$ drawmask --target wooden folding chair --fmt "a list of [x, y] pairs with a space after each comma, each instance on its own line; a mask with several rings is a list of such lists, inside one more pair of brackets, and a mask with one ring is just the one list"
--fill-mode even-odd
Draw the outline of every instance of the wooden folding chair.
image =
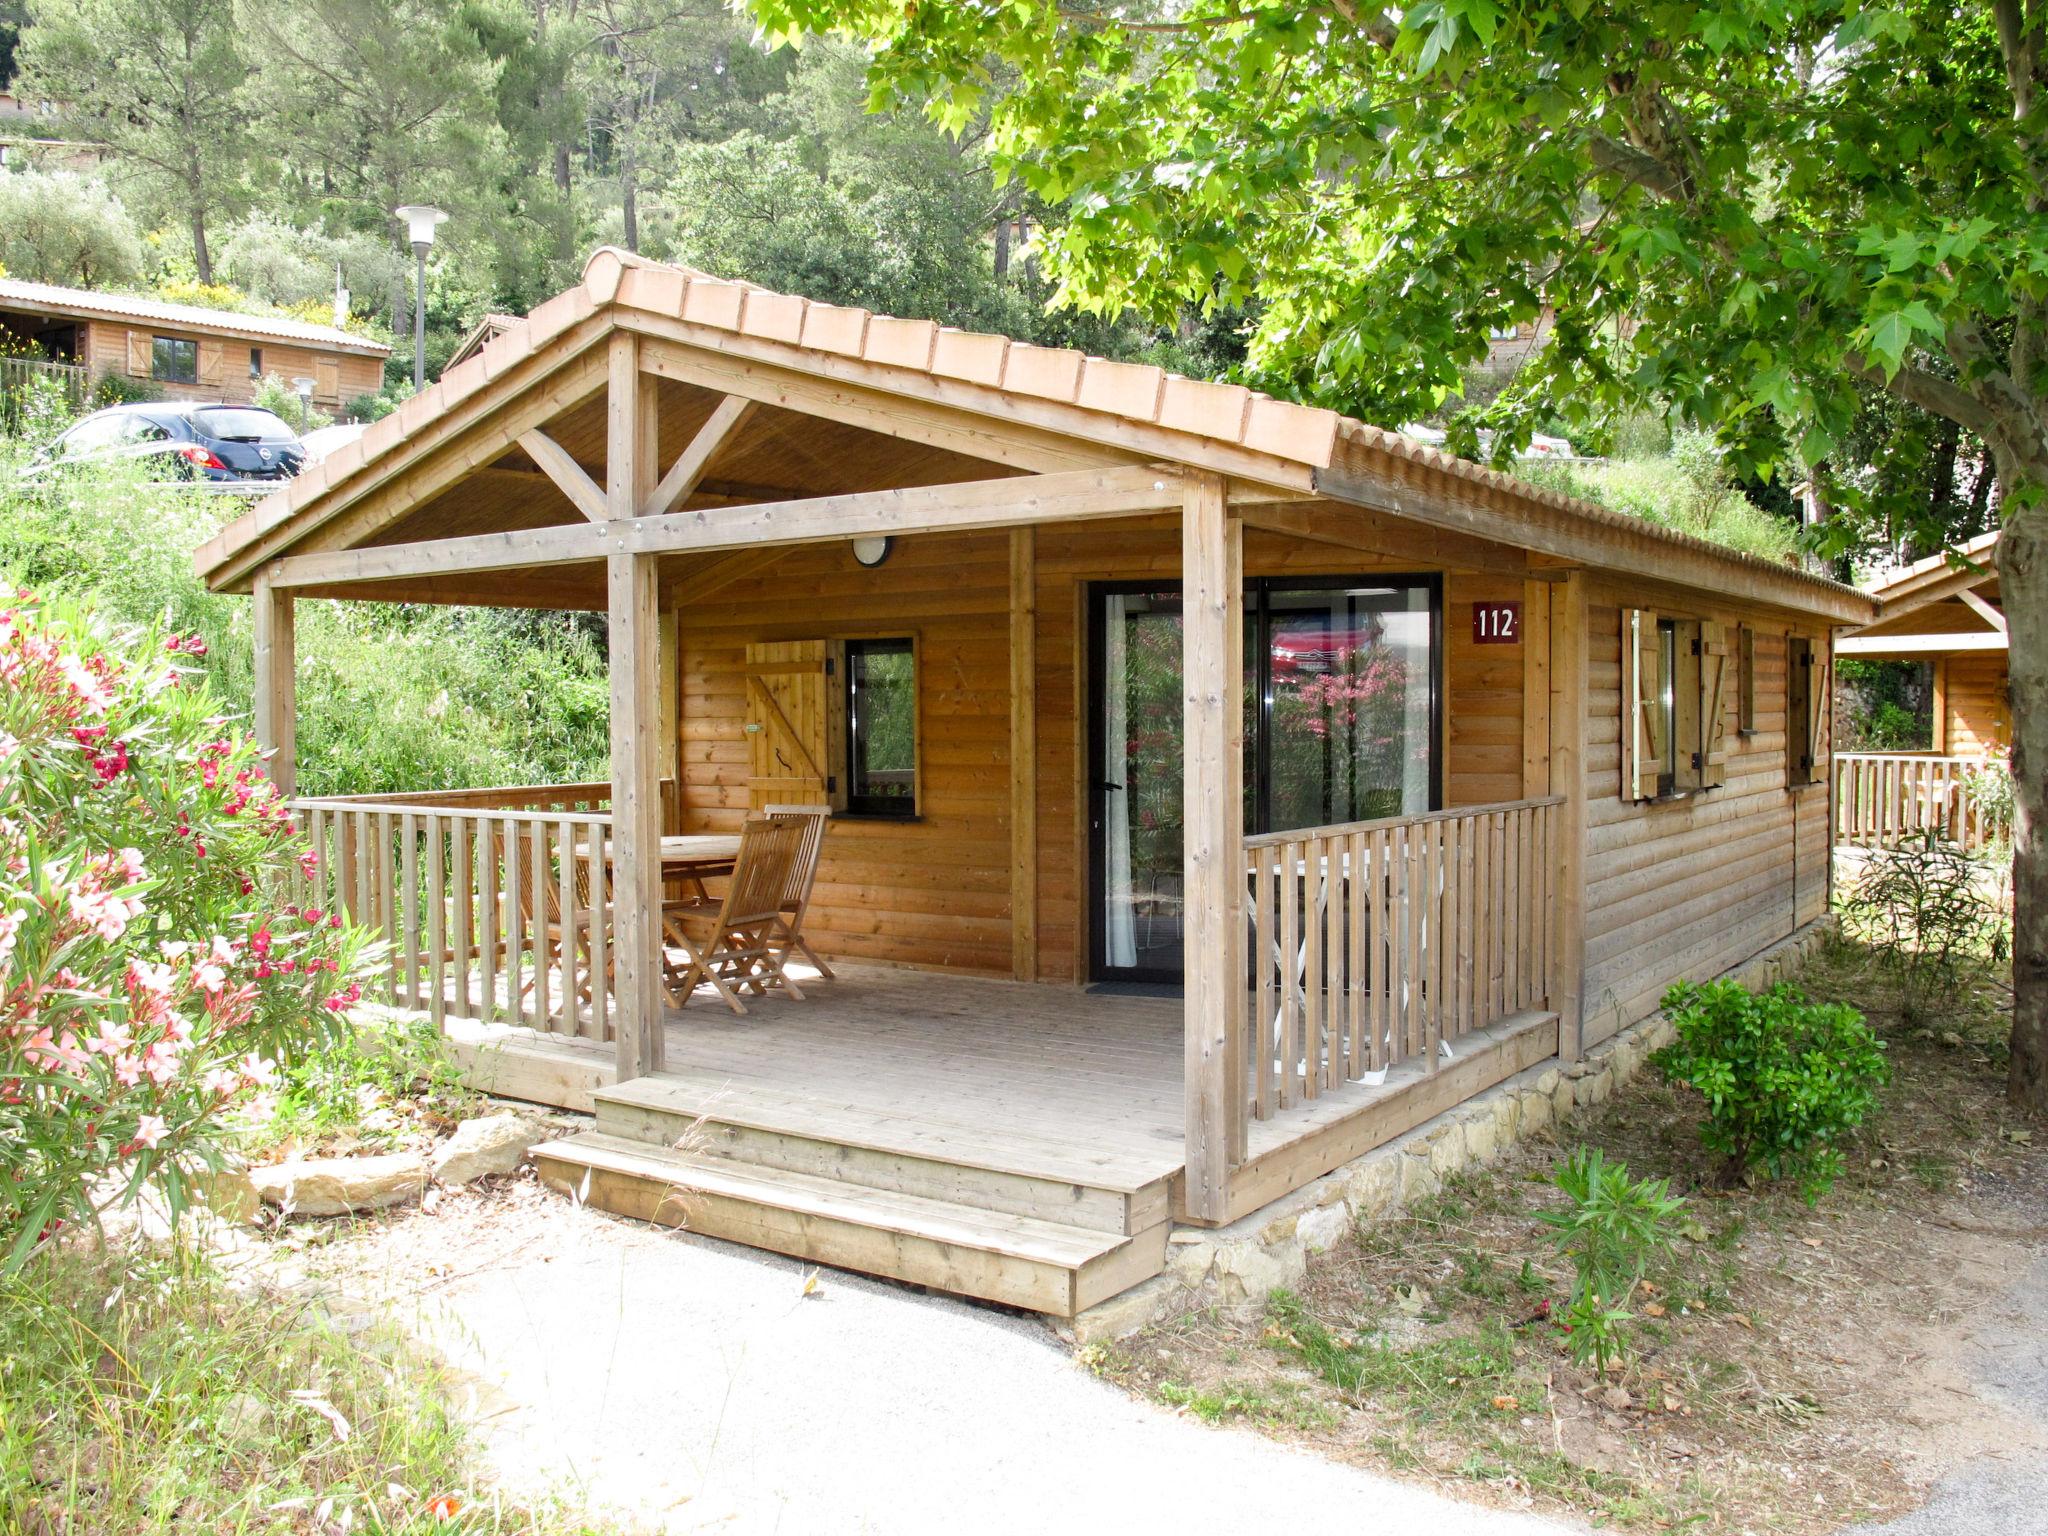
[[799, 854], [783, 893], [774, 936], [785, 964], [799, 951], [824, 979], [836, 979], [832, 970], [804, 938], [803, 927], [817, 874], [823, 839], [832, 810], [824, 804], [782, 804], [765, 806], [765, 814], [772, 819], [799, 819], [804, 828]]
[[795, 818], [749, 820], [742, 829], [739, 853], [722, 900], [690, 899], [663, 903], [663, 922], [667, 941], [684, 955], [680, 965], [664, 949], [663, 970], [675, 1007], [682, 1008], [700, 982], [709, 980], [735, 1013], [747, 1013], [736, 987], [764, 994], [770, 985], [780, 986], [796, 999], [803, 995], [784, 971], [783, 954], [776, 941], [782, 898], [800, 850], [805, 825]]

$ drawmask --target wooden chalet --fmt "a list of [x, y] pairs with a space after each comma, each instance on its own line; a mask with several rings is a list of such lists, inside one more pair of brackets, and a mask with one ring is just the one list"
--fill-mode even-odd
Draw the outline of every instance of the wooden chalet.
[[1933, 831], [1972, 849], [1996, 842], [2009, 830], [1972, 793], [1972, 781], [1990, 759], [2002, 758], [2013, 742], [2007, 672], [2007, 627], [1995, 565], [1998, 535], [1995, 529], [1963, 544], [1955, 561], [1946, 552], [1899, 569], [1870, 589], [1882, 612], [1876, 621], [1839, 637], [1836, 648], [1843, 657], [1921, 663], [1929, 668], [1933, 697], [1931, 742], [1923, 750], [1839, 752], [1835, 757], [1838, 842], [1855, 845], [1883, 844]]
[[[316, 886], [392, 939], [388, 995], [439, 1019], [479, 1081], [501, 1092], [596, 1110], [595, 1129], [544, 1149], [543, 1170], [594, 1204], [792, 1253], [1067, 1316], [1161, 1271], [1171, 1223], [1226, 1224], [1531, 1065], [1580, 1052], [1653, 1008], [1670, 981], [1722, 973], [1824, 915], [1829, 871], [1826, 678], [1832, 625], [1868, 623], [1876, 606], [1854, 590], [1544, 491], [1349, 419], [1155, 369], [828, 305], [600, 250], [583, 279], [223, 532], [197, 557], [208, 583], [255, 598], [259, 730], [293, 786], [294, 610], [301, 600], [366, 599], [592, 610], [610, 620], [612, 778], [606, 783], [297, 801], [322, 855]], [[704, 994], [678, 1010], [661, 988], [662, 837], [735, 832], [753, 809], [801, 800], [834, 806], [805, 933], [835, 973], [734, 1014]]]

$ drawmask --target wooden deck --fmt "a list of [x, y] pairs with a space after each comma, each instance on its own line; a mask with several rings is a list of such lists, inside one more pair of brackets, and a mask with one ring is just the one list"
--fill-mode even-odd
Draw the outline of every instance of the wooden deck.
[[[1185, 1218], [1180, 1000], [850, 966], [834, 981], [805, 982], [806, 1000], [763, 998], [742, 1018], [701, 998], [668, 1020], [664, 1071], [614, 1087], [605, 1048], [500, 1029], [491, 1040], [454, 1031], [475, 1082], [494, 1091], [595, 1110], [596, 1129], [542, 1151], [543, 1173], [605, 1208], [828, 1262], [1066, 1315], [1161, 1271], [1169, 1222]], [[1434, 1073], [1398, 1066], [1380, 1087], [1349, 1083], [1270, 1121], [1255, 1121], [1229, 1214], [1242, 1216], [1556, 1051], [1555, 1021], [1549, 1014], [1522, 1014], [1467, 1037]]]

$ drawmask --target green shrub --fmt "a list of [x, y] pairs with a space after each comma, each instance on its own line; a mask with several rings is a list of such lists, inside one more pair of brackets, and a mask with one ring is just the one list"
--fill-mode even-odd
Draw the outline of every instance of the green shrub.
[[1955, 845], [1929, 834], [1908, 843], [1866, 850], [1862, 871], [1842, 889], [1838, 903], [1846, 936], [1865, 944], [1899, 987], [1901, 1014], [1910, 1021], [1921, 1021], [1953, 997], [1970, 965], [1983, 959], [2002, 960], [2010, 949], [2009, 922], [1996, 897], [1997, 875], [1990, 861], [1967, 854]]
[[192, 1176], [219, 1159], [226, 1112], [273, 1079], [275, 1065], [319, 1044], [339, 1011], [355, 1001], [362, 936], [318, 910], [275, 905], [273, 895], [308, 851], [262, 769], [254, 743], [224, 728], [217, 701], [188, 662], [199, 643], [187, 636], [114, 628], [68, 606], [47, 607], [23, 593], [0, 616], [0, 1246], [0, 1270], [21, 1265], [41, 1244], [158, 1184], [177, 1214]]
[[1633, 1318], [1629, 1303], [1653, 1257], [1670, 1249], [1674, 1239], [1671, 1223], [1684, 1201], [1670, 1196], [1667, 1179], [1632, 1179], [1625, 1163], [1608, 1163], [1600, 1149], [1582, 1146], [1553, 1171], [1551, 1181], [1569, 1202], [1564, 1210], [1539, 1212], [1537, 1218], [1552, 1229], [1552, 1244], [1574, 1267], [1575, 1281], [1563, 1322], [1568, 1327], [1573, 1358], [1604, 1373], [1611, 1362], [1626, 1355]]
[[1789, 983], [1755, 994], [1731, 980], [1704, 984], [1682, 983], [1666, 993], [1662, 1006], [1676, 1029], [1676, 1039], [1650, 1059], [1665, 1081], [1689, 1085], [1705, 1097], [1708, 1114], [1700, 1129], [1704, 1145], [1723, 1160], [1723, 1179], [1731, 1184], [1759, 1169], [1773, 1179], [1796, 1179], [1810, 1202], [1830, 1186], [1842, 1167], [1838, 1141], [1859, 1126], [1871, 1112], [1889, 1073], [1883, 1047], [1857, 1011], [1845, 1004], [1815, 1004]]

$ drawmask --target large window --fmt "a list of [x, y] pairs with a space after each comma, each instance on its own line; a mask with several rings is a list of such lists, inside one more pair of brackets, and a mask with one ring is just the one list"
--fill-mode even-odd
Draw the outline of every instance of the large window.
[[848, 782], [844, 809], [855, 815], [910, 817], [916, 816], [916, 686], [914, 646], [908, 638], [847, 641], [844, 650], [846, 677], [845, 699]]
[[[1280, 831], [1428, 812], [1439, 805], [1440, 587], [1434, 577], [1251, 580], [1244, 589], [1244, 819], [1248, 832]], [[1182, 971], [1183, 782], [1182, 595], [1172, 585], [1096, 589], [1092, 627], [1091, 863], [1095, 897], [1092, 972], [1099, 979], [1171, 981]]]
[[198, 382], [198, 344], [195, 340], [157, 336], [152, 340], [152, 378], [160, 382], [194, 384]]

